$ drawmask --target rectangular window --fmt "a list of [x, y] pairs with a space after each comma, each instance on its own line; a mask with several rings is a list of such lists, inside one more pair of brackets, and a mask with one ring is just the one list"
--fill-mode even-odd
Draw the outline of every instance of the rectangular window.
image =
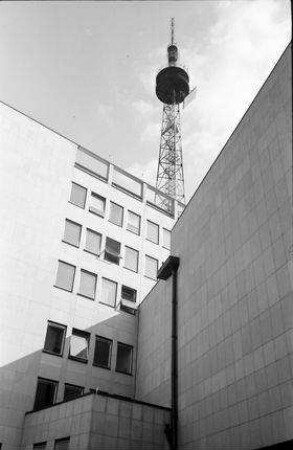
[[168, 248], [166, 249], [170, 249], [171, 245], [171, 232], [168, 230], [164, 228], [163, 229], [163, 247]]
[[79, 207], [84, 208], [86, 203], [87, 189], [80, 185], [73, 182], [72, 181], [72, 186], [70, 198], [70, 202]]
[[120, 310], [134, 315], [136, 311], [136, 307], [135, 302], [136, 304], [136, 299], [137, 291], [133, 289], [123, 285], [121, 291], [121, 297]]
[[109, 221], [121, 227], [122, 227], [123, 223], [123, 207], [113, 202], [110, 202], [110, 214]]
[[145, 276], [146, 276], [153, 279], [157, 279], [158, 264], [158, 260], [149, 256], [146, 255], [145, 258]]
[[83, 395], [84, 391], [84, 388], [80, 386], [65, 383], [64, 396], [63, 400], [66, 401], [74, 399], [79, 397]]
[[141, 220], [140, 216], [130, 211], [128, 211], [128, 217], [127, 230], [128, 230], [138, 235], [140, 234], [140, 220]]
[[65, 224], [65, 228], [63, 241], [74, 246], [79, 247], [80, 243], [81, 234], [82, 226], [78, 224], [67, 219], [66, 218]]
[[101, 234], [98, 233], [90, 229], [87, 229], [86, 240], [85, 248], [87, 251], [96, 255], [99, 255], [100, 251], [101, 241], [102, 237]]
[[89, 351], [90, 337], [90, 333], [81, 330], [73, 329], [72, 331], [72, 335], [70, 339], [69, 358], [72, 359], [77, 360], [81, 362], [87, 362], [88, 360]]
[[41, 378], [38, 378], [35, 401], [34, 405], [34, 409], [37, 410], [53, 405], [55, 400], [57, 389], [58, 383], [55, 381], [50, 380]]
[[117, 345], [117, 353], [116, 366], [116, 370], [117, 372], [121, 372], [127, 374], [131, 374], [132, 370], [132, 359], [133, 347], [129, 345], [128, 345], [118, 342]]
[[44, 347], [44, 351], [55, 355], [59, 355], [62, 356], [63, 352], [66, 333], [66, 328], [68, 328], [64, 325], [49, 321], [48, 322], [47, 330]]
[[75, 266], [72, 265], [64, 262], [63, 261], [59, 261], [56, 280], [55, 287], [66, 290], [67, 291], [72, 292], [73, 288], [74, 279], [75, 273]]
[[106, 244], [104, 256], [104, 259], [115, 264], [119, 265], [120, 257], [120, 252], [121, 244], [118, 242], [108, 237], [106, 239]]
[[138, 262], [139, 252], [136, 250], [129, 247], [125, 246], [125, 250], [124, 267], [135, 272], [139, 271], [138, 270]]
[[87, 271], [81, 269], [80, 275], [80, 279], [79, 294], [88, 298], [93, 299], [95, 298], [97, 275]]
[[156, 224], [150, 221], [147, 221], [147, 240], [148, 240], [156, 244], [160, 243], [159, 242], [159, 225]]
[[[37, 443], [33, 444], [33, 450], [45, 450], [46, 448], [47, 443], [45, 442], [41, 442], [43, 443]], [[1, 445], [0, 448], [1, 450]]]
[[102, 280], [102, 293], [101, 300], [100, 302], [105, 304], [109, 306], [115, 307], [116, 303], [117, 285], [117, 283], [111, 280], [104, 278]]
[[106, 199], [103, 197], [102, 197], [99, 195], [92, 192], [91, 195], [91, 202], [90, 206], [89, 211], [102, 217], [104, 217], [105, 213]]
[[54, 450], [69, 450], [70, 438], [71, 437], [66, 437], [68, 438], [59, 439], [55, 440], [54, 445]]
[[93, 364], [97, 366], [105, 368], [110, 369], [111, 365], [112, 342], [112, 340], [103, 337], [97, 336], [96, 337], [94, 356], [94, 359]]

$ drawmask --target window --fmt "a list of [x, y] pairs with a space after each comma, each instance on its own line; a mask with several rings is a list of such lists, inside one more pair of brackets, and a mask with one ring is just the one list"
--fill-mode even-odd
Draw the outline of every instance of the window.
[[93, 299], [95, 298], [96, 285], [97, 275], [86, 271], [82, 269], [80, 273], [80, 279], [79, 294], [88, 298]]
[[104, 259], [115, 264], [119, 265], [121, 244], [118, 242], [108, 237], [106, 239], [106, 246], [104, 255]]
[[69, 450], [69, 448], [70, 438], [68, 437], [66, 438], [60, 439], [56, 439], [54, 445], [54, 450]]
[[[44, 442], [41, 442], [43, 443], [39, 443], [33, 444], [33, 450], [45, 450], [46, 448], [46, 444], [48, 443]], [[1, 450], [1, 445], [0, 448]]]
[[121, 227], [122, 227], [123, 223], [123, 207], [113, 202], [110, 202], [110, 214], [109, 221]]
[[132, 370], [132, 359], [133, 347], [129, 345], [128, 345], [118, 342], [117, 345], [117, 353], [116, 366], [116, 370], [117, 372], [121, 372], [127, 374], [131, 374]]
[[99, 196], [99, 195], [92, 192], [91, 195], [91, 202], [90, 206], [89, 211], [102, 217], [104, 217], [105, 213], [106, 198]]
[[157, 278], [158, 264], [158, 260], [149, 256], [146, 255], [145, 260], [145, 276], [146, 276], [150, 278], [155, 279]]
[[65, 224], [65, 228], [64, 237], [63, 241], [74, 246], [79, 247], [81, 234], [82, 226], [78, 224], [67, 219], [66, 218]]
[[115, 307], [116, 302], [117, 284], [117, 283], [111, 280], [104, 278], [102, 280], [102, 295], [101, 300], [100, 302], [105, 304], [109, 306]]
[[79, 207], [84, 208], [85, 206], [87, 193], [87, 189], [73, 182], [72, 181], [72, 186], [70, 198], [70, 202]]
[[74, 279], [75, 273], [75, 266], [72, 265], [64, 262], [63, 261], [59, 261], [58, 269], [57, 274], [56, 280], [55, 287], [66, 290], [67, 291], [72, 292], [73, 288]]
[[101, 240], [102, 238], [101, 234], [98, 233], [90, 229], [87, 229], [86, 240], [85, 248], [87, 251], [96, 255], [99, 255], [100, 251]]
[[136, 308], [136, 304], [135, 306], [137, 291], [133, 289], [126, 286], [122, 286], [121, 293], [121, 297], [120, 310], [121, 310], [130, 314], [135, 314]]
[[140, 216], [130, 211], [128, 211], [128, 217], [127, 230], [128, 230], [138, 235], [140, 234], [140, 220], [141, 220]]
[[38, 380], [35, 400], [34, 407], [35, 410], [37, 410], [53, 405], [56, 395], [58, 382], [50, 380], [41, 378], [38, 378]]
[[74, 399], [79, 397], [83, 395], [84, 391], [84, 388], [79, 386], [66, 383], [65, 382], [64, 396], [63, 400], [66, 401]]
[[168, 248], [166, 249], [170, 249], [171, 245], [171, 232], [168, 230], [164, 228], [163, 229], [163, 247]]
[[150, 221], [147, 221], [147, 239], [152, 242], [156, 244], [160, 243], [159, 242], [159, 226], [156, 224]]
[[63, 352], [64, 344], [66, 333], [66, 327], [67, 326], [56, 323], [49, 321], [48, 322], [47, 330], [44, 347], [44, 351], [55, 355], [59, 355], [62, 356]]
[[138, 270], [138, 259], [139, 253], [138, 251], [126, 246], [125, 245], [125, 250], [124, 267], [135, 272], [139, 271]]
[[72, 332], [72, 336], [70, 337], [70, 341], [69, 358], [72, 359], [77, 360], [81, 362], [87, 362], [88, 360], [89, 349], [90, 337], [90, 333], [83, 331], [75, 329], [73, 329]]
[[110, 369], [111, 365], [112, 340], [104, 338], [105, 337], [96, 336], [95, 348], [94, 355], [94, 359], [93, 364], [97, 366], [105, 368]]

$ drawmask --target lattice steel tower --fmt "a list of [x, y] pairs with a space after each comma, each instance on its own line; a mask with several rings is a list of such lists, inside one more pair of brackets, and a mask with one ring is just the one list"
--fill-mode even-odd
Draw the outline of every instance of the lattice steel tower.
[[[171, 44], [167, 47], [168, 66], [161, 70], [156, 77], [156, 94], [159, 100], [164, 104], [163, 108], [161, 132], [159, 158], [157, 173], [156, 188], [185, 204], [184, 179], [182, 153], [182, 147], [180, 123], [180, 105], [189, 93], [189, 76], [185, 70], [177, 65], [178, 55], [178, 49], [174, 41], [174, 20], [172, 17], [171, 22]], [[163, 203], [167, 201], [162, 198], [156, 200]]]

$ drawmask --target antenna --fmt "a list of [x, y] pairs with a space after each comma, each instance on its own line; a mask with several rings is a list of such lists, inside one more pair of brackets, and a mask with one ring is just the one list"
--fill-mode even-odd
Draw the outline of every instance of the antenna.
[[175, 44], [174, 43], [174, 34], [175, 22], [174, 18], [171, 18], [170, 22], [171, 34], [171, 45]]

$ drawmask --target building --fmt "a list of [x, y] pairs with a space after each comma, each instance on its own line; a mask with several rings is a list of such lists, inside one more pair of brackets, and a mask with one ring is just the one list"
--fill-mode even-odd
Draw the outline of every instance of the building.
[[[172, 380], [171, 366], [172, 278], [168, 274], [155, 285], [155, 280], [147, 277], [168, 258], [169, 233], [172, 228], [171, 256], [179, 258], [178, 279], [178, 448], [183, 450], [289, 448], [293, 440], [292, 424], [293, 402], [292, 280], [289, 273], [290, 266], [292, 193], [291, 50], [289, 45], [177, 222], [179, 205], [168, 198], [164, 212], [156, 207], [156, 194], [153, 188], [9, 107], [1, 104], [1, 115], [3, 164], [1, 169], [2, 197], [1, 269], [4, 281], [1, 285], [3, 361], [1, 371], [1, 441], [3, 450], [22, 449], [145, 449], [149, 450], [169, 448], [165, 425], [170, 424]], [[47, 400], [48, 407], [39, 410]], [[137, 230], [140, 216], [140, 236]]]

